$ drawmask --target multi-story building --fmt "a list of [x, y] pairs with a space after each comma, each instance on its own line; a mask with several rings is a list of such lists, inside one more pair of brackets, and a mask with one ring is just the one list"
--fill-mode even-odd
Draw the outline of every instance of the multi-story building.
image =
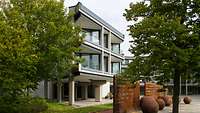
[[[123, 56], [120, 50], [120, 45], [124, 39], [124, 35], [117, 30], [113, 27], [80, 3], [76, 5], [69, 8], [69, 10], [75, 13], [74, 22], [82, 28], [82, 30], [85, 35], [84, 42], [81, 46], [81, 51], [77, 54], [85, 60], [79, 65], [78, 72], [74, 75], [74, 79], [69, 81], [67, 78], [63, 80], [63, 84], [62, 88], [58, 88], [56, 83], [52, 82], [48, 82], [48, 99], [56, 99], [60, 95], [62, 99], [69, 99], [70, 104], [74, 104], [74, 101], [79, 100], [90, 98], [95, 98], [95, 101], [101, 101], [110, 91], [110, 87], [112, 82], [113, 76], [121, 71], [121, 64], [123, 60]], [[37, 95], [44, 96], [44, 83], [41, 82], [38, 89], [35, 93]]]

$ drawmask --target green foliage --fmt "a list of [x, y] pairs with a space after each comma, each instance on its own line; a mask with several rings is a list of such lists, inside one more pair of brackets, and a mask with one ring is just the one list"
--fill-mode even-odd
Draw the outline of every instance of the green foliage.
[[34, 83], [38, 81], [38, 80], [35, 75], [36, 75], [36, 67], [35, 67], [38, 61], [38, 59], [33, 50], [33, 46], [31, 36], [28, 32], [26, 28], [24, 26], [25, 20], [18, 11], [13, 8], [8, 10], [4, 10], [4, 12], [0, 12], [0, 64], [0, 88], [4, 95], [17, 95], [23, 92], [23, 90], [30, 87], [34, 87]]
[[[130, 68], [126, 70], [127, 74], [134, 76], [133, 78], [137, 78], [143, 76], [145, 79], [148, 78], [154, 77], [162, 84], [172, 78], [174, 79], [173, 109], [173, 113], [178, 113], [178, 103], [180, 75], [182, 78], [195, 77], [197, 78], [199, 76], [200, 64], [200, 20], [199, 18], [200, 12], [199, 8], [200, 4], [199, 0], [181, 0], [183, 1], [175, 0], [152, 0], [147, 4], [142, 2], [135, 4], [130, 4], [130, 9], [126, 9], [126, 13], [124, 15], [128, 21], [136, 21], [138, 22], [134, 25], [130, 25], [128, 30], [133, 39], [131, 49], [130, 51], [135, 55], [133, 61], [130, 65]], [[139, 19], [142, 21], [137, 21]]]
[[174, 70], [178, 69], [181, 75], [191, 75], [195, 76], [199, 74], [198, 70], [200, 67], [199, 63], [198, 63], [200, 59], [199, 54], [199, 47], [200, 42], [199, 31], [199, 13], [198, 6], [200, 5], [198, 1], [184, 0], [181, 2], [171, 0], [167, 1], [163, 0], [152, 0], [149, 5], [142, 2], [135, 4], [130, 4], [130, 9], [126, 9], [126, 13], [124, 15], [128, 21], [137, 21], [140, 17], [142, 20], [135, 24], [129, 26], [130, 35], [133, 37], [131, 51], [134, 55], [134, 62], [130, 66], [127, 72], [137, 76], [153, 76], [157, 75], [161, 76], [159, 80], [164, 80], [160, 82], [163, 82], [167, 81], [174, 76]]
[[15, 108], [16, 104], [19, 103], [24, 104], [30, 101], [25, 101], [24, 103], [21, 101], [18, 102], [18, 98], [23, 95], [27, 95], [30, 91], [35, 89], [40, 81], [44, 80], [54, 80], [59, 81], [69, 74], [79, 60], [76, 56], [76, 52], [78, 52], [83, 39], [82, 35], [80, 35], [81, 29], [73, 24], [73, 14], [68, 14], [66, 9], [64, 9], [64, 3], [56, 0], [10, 0], [10, 3], [0, 2], [0, 97], [6, 97], [8, 100], [4, 107], [11, 107]]
[[38, 82], [44, 79], [56, 80], [60, 80], [69, 73], [71, 69], [75, 66], [76, 62], [79, 61], [75, 54], [79, 50], [79, 46], [80, 46], [83, 40], [82, 36], [80, 35], [81, 29], [74, 25], [73, 21], [72, 14], [67, 14], [64, 8], [64, 3], [53, 0], [10, 0], [10, 5], [7, 7], [2, 7], [0, 14], [0, 55], [0, 69], [1, 67], [0, 76], [0, 86], [1, 92], [8, 93], [13, 95], [24, 92], [25, 89], [35, 89]]
[[[7, 96], [3, 96], [5, 97], [0, 97], [0, 113], [39, 113], [43, 111], [47, 110], [48, 107], [47, 104], [46, 100], [39, 98], [33, 98], [29, 96], [19, 96], [16, 98], [11, 98]], [[9, 102], [12, 101], [12, 103]]]

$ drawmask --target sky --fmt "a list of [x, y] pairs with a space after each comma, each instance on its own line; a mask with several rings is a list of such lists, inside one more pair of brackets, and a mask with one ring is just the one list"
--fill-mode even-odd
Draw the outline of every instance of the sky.
[[80, 2], [89, 9], [99, 16], [104, 20], [114, 27], [118, 30], [125, 35], [125, 39], [123, 43], [121, 44], [121, 48], [123, 52], [126, 56], [128, 56], [133, 55], [127, 50], [130, 48], [130, 44], [129, 42], [131, 39], [130, 35], [129, 37], [129, 32], [127, 31], [128, 27], [127, 28], [128, 23], [125, 18], [124, 16], [123, 18], [123, 13], [125, 13], [125, 9], [128, 8], [129, 8], [129, 4], [132, 2], [135, 3], [139, 1], [140, 0], [65, 0], [65, 6], [71, 6], [75, 5], [79, 2]]

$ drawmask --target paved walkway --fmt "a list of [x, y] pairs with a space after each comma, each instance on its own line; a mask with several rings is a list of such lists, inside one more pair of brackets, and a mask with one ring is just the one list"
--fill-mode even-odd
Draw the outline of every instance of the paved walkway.
[[[191, 96], [192, 100], [191, 104], [184, 104], [183, 99], [183, 97], [181, 97], [181, 102], [179, 107], [179, 111], [181, 111], [178, 113], [200, 113], [200, 96]], [[161, 111], [158, 112], [161, 113], [172, 113], [172, 105], [169, 107], [165, 107], [165, 109]]]
[[88, 99], [86, 100], [76, 101], [74, 105], [74, 107], [84, 107], [97, 105], [104, 104], [112, 103], [114, 101], [111, 99], [102, 99], [102, 101], [100, 102], [95, 102], [95, 99]]

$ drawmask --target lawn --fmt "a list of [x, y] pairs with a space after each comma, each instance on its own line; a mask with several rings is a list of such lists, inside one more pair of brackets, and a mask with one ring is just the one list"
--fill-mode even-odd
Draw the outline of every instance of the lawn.
[[94, 112], [110, 109], [112, 109], [112, 104], [106, 104], [94, 106], [81, 108], [75, 108], [65, 104], [60, 104], [51, 102], [49, 103], [48, 104], [48, 110], [42, 113], [83, 113]]

